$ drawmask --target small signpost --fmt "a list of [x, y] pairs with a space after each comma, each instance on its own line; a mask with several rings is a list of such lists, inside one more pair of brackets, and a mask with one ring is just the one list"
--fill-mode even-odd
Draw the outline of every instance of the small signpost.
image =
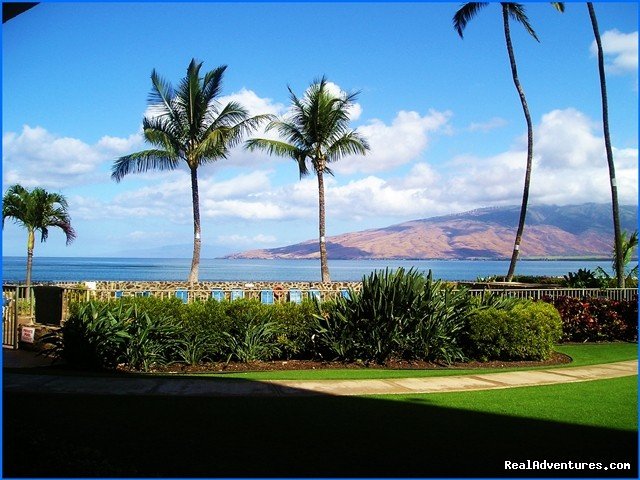
[[20, 340], [23, 342], [28, 343], [34, 343], [35, 339], [35, 327], [25, 327], [23, 326], [21, 330], [21, 336]]

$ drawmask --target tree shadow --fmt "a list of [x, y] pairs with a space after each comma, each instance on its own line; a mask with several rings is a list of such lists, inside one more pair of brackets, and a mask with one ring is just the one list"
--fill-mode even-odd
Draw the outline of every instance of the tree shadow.
[[[292, 389], [284, 396], [236, 396], [210, 395], [188, 396], [36, 393], [4, 392], [3, 426], [3, 474], [9, 477], [309, 477], [610, 477], [637, 477], [637, 432], [632, 432], [445, 408], [424, 402], [393, 401], [377, 398], [328, 396]], [[505, 470], [505, 461], [524, 462], [528, 460], [555, 462], [630, 462], [633, 470]], [[265, 382], [230, 379], [199, 379], [206, 383], [232, 382], [246, 390], [260, 390]]]

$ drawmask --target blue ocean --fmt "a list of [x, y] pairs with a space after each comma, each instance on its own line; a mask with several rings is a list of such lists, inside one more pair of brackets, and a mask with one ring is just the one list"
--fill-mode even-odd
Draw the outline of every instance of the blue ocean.
[[[191, 259], [66, 257], [34, 257], [32, 278], [34, 282], [80, 281], [186, 281], [190, 266]], [[475, 281], [480, 277], [506, 275], [509, 261], [472, 260], [335, 260], [328, 263], [333, 281], [359, 281], [370, 272], [387, 268], [414, 268], [423, 272], [432, 271], [435, 278], [446, 280]], [[272, 260], [202, 259], [200, 267], [200, 281], [320, 281], [320, 269], [319, 260]], [[593, 270], [599, 266], [609, 271], [611, 267], [609, 261], [571, 260], [520, 260], [516, 270], [516, 275], [561, 276], [584, 267]], [[26, 257], [3, 257], [2, 276], [4, 282], [25, 282]]]

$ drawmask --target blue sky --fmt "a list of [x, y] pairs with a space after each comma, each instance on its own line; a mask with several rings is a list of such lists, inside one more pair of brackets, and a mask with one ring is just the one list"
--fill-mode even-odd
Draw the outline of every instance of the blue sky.
[[[118, 184], [109, 179], [114, 159], [145, 148], [140, 131], [153, 69], [176, 85], [193, 57], [204, 62], [204, 71], [226, 64], [223, 100], [239, 100], [253, 113], [284, 114], [288, 104], [287, 84], [300, 96], [312, 81], [324, 74], [340, 89], [360, 92], [351, 123], [371, 142], [369, 155], [344, 159], [334, 165], [335, 176], [327, 181], [327, 234], [332, 235], [482, 207], [520, 204], [526, 154], [526, 127], [509, 68], [499, 6], [491, 3], [469, 24], [462, 41], [450, 25], [459, 3], [43, 3], [3, 25], [3, 191], [13, 183], [61, 192], [67, 197], [78, 240], [66, 247], [62, 233], [52, 231], [48, 241], [35, 247], [38, 256], [190, 256], [192, 231], [191, 197], [187, 170], [131, 175]], [[537, 43], [517, 23], [511, 26], [519, 72], [535, 127], [534, 165], [530, 203], [560, 205], [611, 201], [602, 136], [599, 85], [591, 27], [585, 3], [568, 3], [562, 15], [546, 3], [524, 4], [541, 42]], [[228, 159], [199, 169], [204, 257], [290, 244], [317, 237], [317, 185], [314, 176], [300, 180], [293, 161], [236, 149]], [[595, 3], [606, 54], [610, 118], [621, 204], [638, 204], [638, 4], [634, 3]], [[7, 221], [3, 231], [3, 255], [25, 255], [26, 232]]]

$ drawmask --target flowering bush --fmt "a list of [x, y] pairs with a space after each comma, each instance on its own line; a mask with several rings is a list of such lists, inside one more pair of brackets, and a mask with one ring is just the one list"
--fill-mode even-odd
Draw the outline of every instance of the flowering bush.
[[542, 300], [554, 305], [560, 313], [563, 324], [563, 334], [562, 341], [582, 342], [593, 341], [613, 341], [617, 340], [630, 341], [637, 341], [638, 311], [638, 301], [618, 301], [596, 298], [588, 298], [578, 299], [564, 296], [553, 299], [547, 297]]

